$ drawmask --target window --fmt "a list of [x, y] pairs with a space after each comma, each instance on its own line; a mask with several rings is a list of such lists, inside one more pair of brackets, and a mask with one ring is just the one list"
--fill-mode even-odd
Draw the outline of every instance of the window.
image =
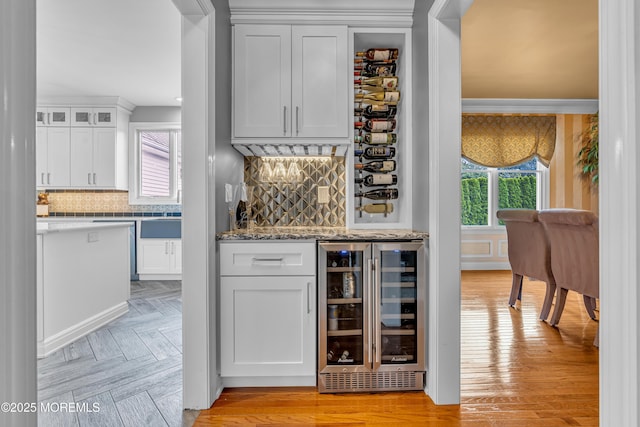
[[547, 206], [546, 185], [548, 173], [548, 169], [534, 159], [528, 161], [512, 167], [492, 168], [477, 165], [463, 158], [461, 162], [461, 222], [463, 226], [494, 226], [499, 225], [496, 215], [497, 210], [507, 208], [541, 209]]
[[179, 204], [182, 190], [181, 179], [182, 174], [181, 165], [181, 133], [180, 124], [170, 123], [130, 123], [130, 173], [129, 200], [131, 204]]

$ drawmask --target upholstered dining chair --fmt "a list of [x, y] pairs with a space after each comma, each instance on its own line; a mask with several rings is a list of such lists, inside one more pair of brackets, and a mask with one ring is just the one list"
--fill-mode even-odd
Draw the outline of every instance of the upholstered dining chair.
[[506, 209], [497, 211], [497, 217], [505, 223], [508, 242], [508, 256], [512, 271], [513, 278], [509, 301], [509, 305], [513, 307], [517, 298], [521, 300], [523, 276], [537, 279], [546, 283], [546, 292], [540, 315], [540, 320], [546, 320], [550, 312], [556, 288], [556, 282], [551, 267], [550, 247], [543, 226], [538, 220], [538, 214], [537, 210], [521, 209]]
[[568, 291], [572, 290], [583, 295], [585, 307], [590, 317], [595, 320], [596, 316], [594, 312], [596, 298], [599, 298], [599, 242], [598, 217], [591, 211], [571, 209], [548, 209], [539, 212], [539, 219], [546, 231], [551, 247], [551, 265], [558, 290], [556, 298], [556, 303], [550, 324], [555, 326], [559, 323], [565, 304]]

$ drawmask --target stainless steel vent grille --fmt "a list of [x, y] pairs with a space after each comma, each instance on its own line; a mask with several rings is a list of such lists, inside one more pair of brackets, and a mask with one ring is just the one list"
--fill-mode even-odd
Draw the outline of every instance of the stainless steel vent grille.
[[305, 145], [295, 144], [245, 144], [233, 143], [233, 146], [241, 153], [246, 156], [269, 157], [279, 157], [330, 156], [335, 156], [344, 157], [349, 146], [344, 144], [309, 144]]
[[412, 390], [422, 390], [424, 387], [424, 372], [396, 371], [398, 372], [365, 372], [335, 373], [319, 374], [319, 392], [348, 392], [371, 391]]

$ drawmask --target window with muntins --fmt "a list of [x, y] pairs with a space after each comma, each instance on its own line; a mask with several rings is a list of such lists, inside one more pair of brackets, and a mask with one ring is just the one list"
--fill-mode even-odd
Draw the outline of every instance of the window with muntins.
[[548, 170], [535, 158], [511, 167], [493, 168], [477, 165], [463, 158], [461, 158], [461, 224], [465, 226], [473, 226], [486, 227], [503, 225], [498, 220], [496, 214], [497, 210], [509, 208], [541, 209], [547, 206], [548, 202], [545, 189], [548, 178]]

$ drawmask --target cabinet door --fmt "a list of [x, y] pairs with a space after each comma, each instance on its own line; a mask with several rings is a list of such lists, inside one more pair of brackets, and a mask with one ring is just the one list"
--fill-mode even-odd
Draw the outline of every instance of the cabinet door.
[[98, 187], [105, 188], [114, 188], [116, 184], [115, 170], [116, 172], [116, 128], [96, 128], [92, 129], [93, 137], [93, 175], [93, 184]]
[[257, 281], [254, 277], [238, 277], [222, 276], [221, 284], [221, 375], [226, 377], [315, 375], [315, 339], [316, 333], [315, 276], [280, 276], [264, 277]]
[[292, 100], [293, 128], [292, 132], [294, 137], [348, 137], [349, 132], [348, 121], [348, 81], [349, 77], [347, 51], [347, 26], [294, 26], [292, 30]]
[[102, 107], [100, 108], [93, 108], [93, 123], [95, 126], [106, 127], [116, 127], [116, 108]]
[[38, 107], [36, 111], [36, 126], [55, 126], [68, 127], [70, 124], [70, 108], [42, 107]]
[[48, 139], [47, 135], [48, 129], [44, 127], [36, 127], [36, 187], [42, 187], [47, 185], [48, 161]]
[[274, 25], [236, 25], [234, 29], [234, 74], [233, 87], [234, 137], [291, 137], [291, 27]]
[[89, 107], [77, 107], [71, 109], [71, 125], [75, 127], [85, 126], [89, 126], [93, 125], [93, 109]]
[[171, 263], [170, 246], [170, 242], [163, 239], [139, 239], [138, 242], [137, 252], [138, 256], [137, 261], [137, 269], [139, 274], [165, 274], [172, 273], [170, 267]]
[[67, 127], [55, 127], [47, 129], [47, 160], [48, 168], [47, 185], [53, 187], [62, 187], [69, 186], [70, 180], [70, 129]]
[[88, 128], [71, 128], [70, 172], [71, 178], [71, 186], [83, 188], [94, 186], [93, 165], [93, 138], [92, 129]]

